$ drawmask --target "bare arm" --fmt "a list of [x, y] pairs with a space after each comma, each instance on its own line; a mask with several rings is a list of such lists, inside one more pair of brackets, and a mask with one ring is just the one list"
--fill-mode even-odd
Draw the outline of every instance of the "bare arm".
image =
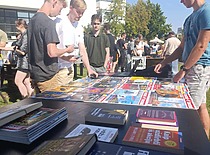
[[0, 47], [5, 47], [6, 46], [6, 42], [0, 42]]
[[[195, 65], [197, 61], [198, 61], [205, 51], [207, 47], [210, 40], [210, 30], [201, 30], [199, 33], [197, 41], [195, 45], [187, 59], [184, 65], [186, 69], [190, 69], [193, 65]], [[178, 82], [185, 76], [186, 72], [186, 71], [181, 70], [175, 75], [174, 80], [174, 82]]]
[[80, 55], [82, 56], [82, 60], [84, 65], [87, 69], [89, 77], [91, 74], [95, 74], [97, 78], [98, 76], [98, 74], [94, 71], [92, 70], [90, 66], [88, 57], [86, 49], [84, 43], [79, 43], [79, 47]]
[[104, 65], [105, 69], [107, 65], [110, 58], [110, 48], [108, 46], [106, 49], [105, 47], [106, 55]]
[[47, 46], [47, 51], [49, 56], [52, 57], [59, 57], [63, 54], [67, 52], [68, 53], [70, 53], [74, 51], [74, 45], [69, 45], [67, 48], [63, 49], [58, 49], [55, 43], [49, 43]]
[[155, 66], [154, 70], [156, 73], [160, 73], [160, 69], [162, 68], [167, 64], [181, 57], [184, 47], [184, 39], [182, 39], [181, 43], [177, 49], [168, 57]]

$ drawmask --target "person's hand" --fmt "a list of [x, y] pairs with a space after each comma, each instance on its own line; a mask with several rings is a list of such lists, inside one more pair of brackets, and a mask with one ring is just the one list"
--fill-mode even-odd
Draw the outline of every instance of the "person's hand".
[[181, 70], [174, 76], [173, 81], [177, 83], [185, 76], [186, 72], [182, 70]]
[[161, 71], [160, 71], [163, 66], [160, 62], [159, 64], [156, 65], [154, 69], [155, 72], [157, 73], [161, 73]]
[[66, 47], [66, 52], [68, 53], [72, 53], [74, 50], [74, 45], [70, 45]]
[[95, 75], [96, 79], [98, 77], [98, 73], [97, 73], [93, 70], [90, 68], [88, 71], [88, 76], [91, 77], [91, 75]]

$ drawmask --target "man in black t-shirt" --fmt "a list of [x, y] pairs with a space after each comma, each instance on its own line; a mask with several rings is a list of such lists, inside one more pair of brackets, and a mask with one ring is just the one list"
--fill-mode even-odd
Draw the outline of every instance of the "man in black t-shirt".
[[119, 63], [118, 61], [119, 66], [121, 66], [121, 72], [124, 72], [125, 71], [126, 63], [127, 49], [127, 43], [125, 42], [126, 34], [127, 33], [123, 33], [122, 32], [121, 37], [117, 42], [118, 47], [119, 47], [121, 57], [120, 55], [119, 59]]
[[67, 52], [71, 52], [75, 49], [72, 45], [64, 49], [58, 49], [56, 45], [59, 41], [54, 21], [48, 17], [53, 17], [57, 16], [66, 5], [66, 0], [45, 0], [43, 5], [31, 19], [28, 28], [28, 44], [29, 66], [31, 77], [33, 80], [36, 91], [41, 92], [45, 91], [50, 90], [58, 86], [59, 86], [58, 80], [56, 75], [58, 71], [58, 57]]

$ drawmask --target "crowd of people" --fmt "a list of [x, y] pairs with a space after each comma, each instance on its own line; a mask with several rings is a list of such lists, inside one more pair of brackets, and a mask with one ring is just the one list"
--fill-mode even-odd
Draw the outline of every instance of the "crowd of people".
[[[73, 63], [81, 56], [84, 65], [87, 69], [89, 76], [93, 75], [96, 77], [102, 72], [106, 72], [108, 64], [112, 61], [112, 68], [108, 71], [115, 72], [119, 70], [122, 72], [129, 70], [129, 62], [132, 56], [154, 55], [164, 57], [163, 61], [156, 65], [154, 71], [160, 74], [160, 69], [172, 62], [172, 70], [175, 82], [179, 82], [184, 77], [190, 90], [190, 93], [194, 101], [207, 135], [209, 138], [209, 116], [206, 105], [206, 92], [208, 88], [210, 80], [210, 30], [210, 6], [203, 0], [180, 0], [188, 8], [193, 8], [193, 12], [186, 20], [184, 24], [184, 36], [181, 41], [176, 37], [174, 32], [170, 32], [167, 37], [165, 44], [154, 43], [149, 46], [141, 33], [136, 36], [127, 37], [125, 32], [121, 34], [119, 39], [111, 33], [111, 26], [106, 22], [102, 28], [102, 17], [97, 14], [92, 15], [91, 20], [91, 24], [92, 28], [90, 33], [84, 35], [82, 28], [79, 21], [83, 15], [87, 7], [84, 0], [71, 0], [68, 14], [63, 16], [59, 15], [61, 11], [67, 4], [65, 0], [45, 0], [43, 5], [31, 19], [28, 26], [22, 18], [15, 21], [16, 27], [20, 33], [20, 37], [12, 47], [5, 47], [8, 40], [6, 33], [0, 30], [0, 50], [14, 50], [18, 58], [17, 63], [17, 72], [15, 78], [15, 82], [18, 87], [23, 98], [31, 96], [34, 92], [42, 92], [56, 87], [60, 85], [65, 85], [73, 80]], [[179, 71], [178, 67], [178, 60], [181, 56], [184, 64]], [[54, 20], [50, 17], [56, 17]], [[31, 79], [33, 82], [31, 85]]]

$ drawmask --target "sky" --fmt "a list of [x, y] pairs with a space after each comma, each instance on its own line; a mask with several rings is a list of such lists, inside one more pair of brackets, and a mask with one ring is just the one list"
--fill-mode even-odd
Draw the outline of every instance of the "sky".
[[[183, 27], [184, 20], [185, 20], [187, 16], [191, 14], [193, 10], [192, 8], [187, 8], [181, 3], [179, 2], [182, 0], [150, 0], [151, 2], [155, 4], [158, 3], [160, 5], [161, 9], [166, 17], [167, 17], [166, 22], [167, 24], [171, 24], [172, 25], [172, 29], [176, 34], [179, 27]], [[136, 4], [138, 0], [126, 0], [128, 4], [129, 3], [132, 4]], [[205, 1], [210, 3], [210, 0], [207, 0]]]

